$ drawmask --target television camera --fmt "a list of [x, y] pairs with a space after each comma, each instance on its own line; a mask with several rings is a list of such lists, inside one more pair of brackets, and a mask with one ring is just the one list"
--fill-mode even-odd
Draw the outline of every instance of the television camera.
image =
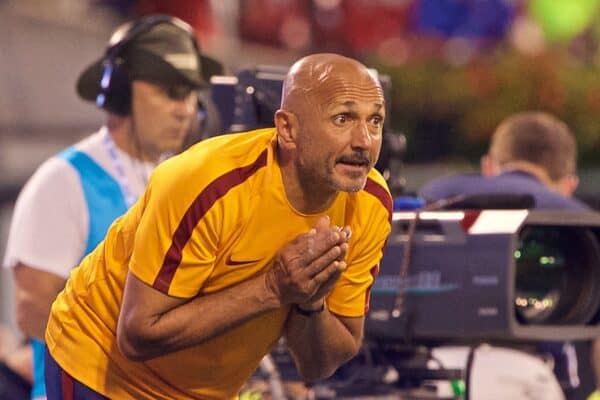
[[[458, 210], [431, 212], [397, 212], [393, 214], [392, 229], [377, 278], [372, 289], [371, 305], [366, 324], [366, 332], [370, 337], [380, 340], [461, 341], [583, 340], [600, 336], [600, 328], [597, 324], [600, 316], [600, 215], [596, 213], [520, 210]], [[408, 254], [411, 262], [403, 264]], [[409, 233], [411, 224], [416, 225]]]

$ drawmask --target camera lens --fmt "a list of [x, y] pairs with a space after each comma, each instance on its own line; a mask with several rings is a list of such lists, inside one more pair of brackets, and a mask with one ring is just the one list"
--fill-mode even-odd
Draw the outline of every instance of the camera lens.
[[520, 323], [530, 325], [553, 325], [586, 324], [592, 319], [600, 302], [594, 294], [599, 290], [600, 266], [597, 262], [600, 258], [598, 243], [595, 235], [588, 228], [556, 226], [527, 226], [520, 232], [518, 246], [514, 253], [516, 268], [515, 297], [514, 301], [516, 318]]

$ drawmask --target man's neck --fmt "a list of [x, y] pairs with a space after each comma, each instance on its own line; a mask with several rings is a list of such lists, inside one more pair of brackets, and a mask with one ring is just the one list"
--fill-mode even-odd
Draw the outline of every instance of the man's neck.
[[512, 161], [505, 164], [501, 166], [501, 173], [516, 171], [524, 172], [532, 176], [549, 189], [555, 191], [560, 192], [556, 184], [550, 177], [544, 168], [529, 162], [525, 161]]
[[117, 148], [133, 158], [141, 161], [156, 162], [158, 161], [158, 157], [154, 157], [144, 152], [139, 141], [135, 136], [132, 121], [130, 117], [122, 117], [111, 115], [108, 119], [106, 126]]
[[319, 185], [304, 181], [300, 177], [294, 163], [290, 161], [280, 160], [281, 173], [286, 196], [291, 206], [300, 213], [307, 214], [314, 214], [322, 212], [329, 208], [337, 196], [337, 192], [329, 191], [325, 191], [323, 187]]

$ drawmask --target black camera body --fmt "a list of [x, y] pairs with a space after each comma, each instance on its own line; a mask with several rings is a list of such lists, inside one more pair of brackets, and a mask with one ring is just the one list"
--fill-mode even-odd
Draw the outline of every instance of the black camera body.
[[261, 128], [274, 126], [274, 114], [280, 105], [283, 82], [289, 68], [282, 66], [259, 66], [252, 69], [241, 70], [236, 76], [216, 76], [211, 78], [211, 85], [212, 99], [219, 111], [220, 123], [223, 132], [238, 132]]

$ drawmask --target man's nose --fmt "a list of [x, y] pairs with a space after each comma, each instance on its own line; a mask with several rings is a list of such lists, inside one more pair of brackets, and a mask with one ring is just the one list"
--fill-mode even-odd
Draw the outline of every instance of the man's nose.
[[197, 105], [197, 101], [195, 96], [192, 96], [181, 99], [174, 100], [174, 106], [175, 112], [178, 117], [186, 118], [190, 116], [196, 112]]
[[352, 146], [356, 148], [361, 148], [365, 149], [370, 147], [372, 142], [372, 138], [367, 122], [359, 122], [356, 126], [353, 131]]

